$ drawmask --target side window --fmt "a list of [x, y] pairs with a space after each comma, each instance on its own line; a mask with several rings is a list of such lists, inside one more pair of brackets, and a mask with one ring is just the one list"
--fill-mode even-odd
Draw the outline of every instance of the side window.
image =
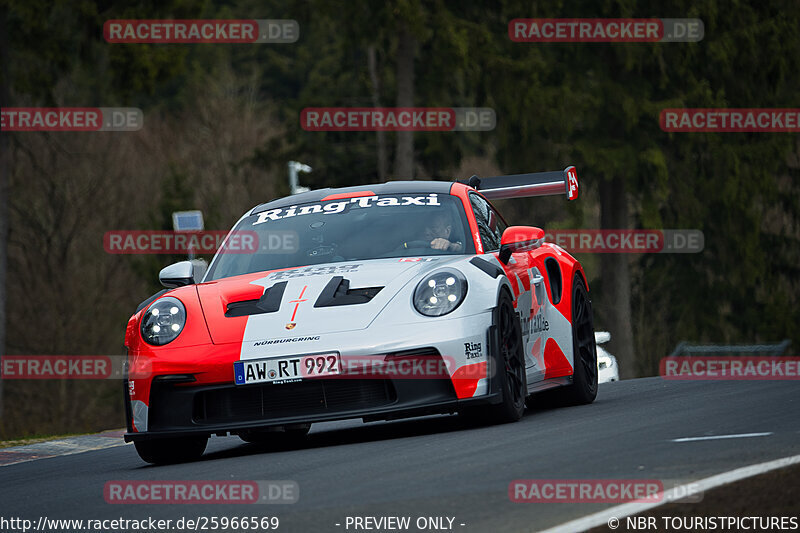
[[470, 199], [478, 228], [483, 247], [486, 252], [498, 250], [500, 248], [501, 236], [507, 225], [486, 200], [476, 194], [470, 194]]

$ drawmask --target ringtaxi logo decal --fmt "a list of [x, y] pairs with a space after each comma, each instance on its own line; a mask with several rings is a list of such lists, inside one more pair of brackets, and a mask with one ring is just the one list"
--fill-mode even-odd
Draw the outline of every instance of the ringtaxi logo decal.
[[256, 220], [252, 222], [252, 226], [263, 224], [271, 220], [275, 221], [283, 219], [314, 214], [333, 215], [354, 209], [395, 207], [406, 206], [441, 206], [438, 193], [431, 193], [427, 195], [417, 196], [387, 195], [383, 196], [374, 195], [351, 198], [346, 200], [302, 205], [300, 206], [293, 205], [287, 208], [277, 208], [255, 213]]

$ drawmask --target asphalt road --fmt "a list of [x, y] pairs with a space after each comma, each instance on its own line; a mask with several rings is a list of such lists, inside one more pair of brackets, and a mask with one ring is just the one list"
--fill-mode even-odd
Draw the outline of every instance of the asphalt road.
[[[279, 516], [279, 531], [355, 531], [345, 527], [347, 516], [411, 516], [412, 528], [417, 517], [451, 517], [454, 531], [536, 531], [615, 505], [595, 503], [511, 503], [507, 487], [513, 479], [661, 479], [664, 483], [687, 482], [743, 466], [800, 453], [800, 385], [795, 382], [680, 382], [651, 378], [602, 384], [596, 402], [590, 406], [530, 409], [519, 423], [484, 427], [467, 426], [456, 417], [436, 417], [398, 422], [363, 424], [359, 421], [316, 424], [302, 449], [272, 450], [244, 443], [235, 437], [212, 438], [201, 462], [160, 467], [143, 464], [131, 445], [0, 467], [0, 517], [93, 519], [222, 516]], [[300, 500], [292, 505], [112, 505], [105, 502], [102, 489], [109, 480], [294, 480], [299, 484]], [[771, 432], [768, 436], [673, 443], [678, 438], [752, 433]]]

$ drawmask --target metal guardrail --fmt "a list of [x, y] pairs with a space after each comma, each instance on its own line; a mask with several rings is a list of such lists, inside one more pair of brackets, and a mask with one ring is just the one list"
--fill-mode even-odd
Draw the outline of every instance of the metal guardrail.
[[769, 356], [781, 356], [785, 354], [791, 344], [791, 340], [785, 339], [778, 343], [743, 345], [696, 345], [683, 341], [679, 343], [670, 355], [670, 357], [679, 356], [697, 356], [720, 355], [720, 354], [738, 356], [764, 355]]

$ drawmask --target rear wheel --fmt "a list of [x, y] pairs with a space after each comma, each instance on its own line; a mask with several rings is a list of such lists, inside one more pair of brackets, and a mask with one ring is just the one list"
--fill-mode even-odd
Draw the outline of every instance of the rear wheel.
[[576, 273], [573, 283], [572, 303], [573, 367], [574, 365], [573, 384], [561, 390], [565, 403], [574, 405], [592, 403], [596, 397], [598, 385], [598, 375], [596, 345], [594, 334], [592, 306], [584, 283], [581, 277]]
[[208, 437], [183, 437], [181, 438], [171, 438], [135, 441], [135, 448], [141, 459], [152, 464], [172, 464], [193, 461], [199, 459], [204, 452], [207, 445]]

